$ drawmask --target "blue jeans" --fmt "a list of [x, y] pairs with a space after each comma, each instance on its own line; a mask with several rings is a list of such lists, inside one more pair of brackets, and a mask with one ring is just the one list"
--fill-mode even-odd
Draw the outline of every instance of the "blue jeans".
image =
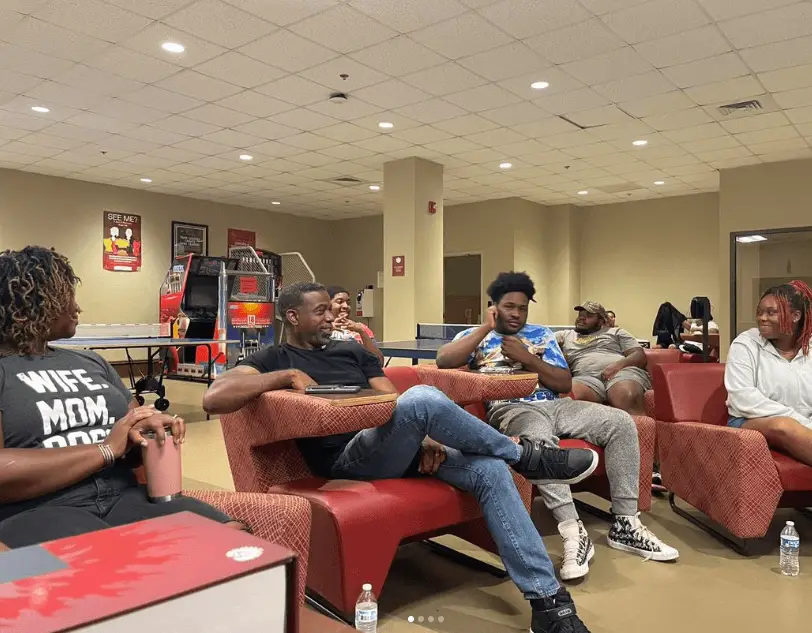
[[540, 536], [527, 511], [517, 490], [508, 465], [516, 463], [521, 455], [521, 448], [510, 439], [461, 408], [436, 389], [426, 386], [417, 386], [407, 391], [398, 399], [393, 416], [387, 423], [379, 427], [362, 431], [353, 438], [336, 462], [331, 473], [334, 478], [371, 480], [403, 477], [409, 469], [420, 449], [423, 439], [428, 436], [445, 446], [448, 454], [435, 476], [460, 490], [472, 493], [480, 504], [485, 520], [509, 575], [528, 600], [554, 595], [559, 589], [553, 566]]

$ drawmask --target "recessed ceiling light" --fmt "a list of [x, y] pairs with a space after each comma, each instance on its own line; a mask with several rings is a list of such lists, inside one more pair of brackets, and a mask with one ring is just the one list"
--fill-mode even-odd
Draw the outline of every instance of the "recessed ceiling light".
[[653, 185], [664, 185], [665, 183], [666, 182], [662, 180], [661, 180], [654, 181]]
[[370, 185], [369, 188], [372, 191], [378, 191], [380, 190], [380, 186], [378, 185]]
[[394, 126], [394, 124], [390, 122], [383, 121], [378, 123], [378, 127], [382, 129], [392, 129]]
[[46, 107], [42, 106], [34, 106], [30, 108], [32, 109], [31, 110], [38, 113], [46, 113], [50, 112], [50, 109]]
[[499, 165], [500, 170], [501, 169], [506, 170], [512, 168], [512, 163], [508, 162], [504, 162]]
[[245, 161], [249, 161], [253, 160], [253, 156], [249, 154], [241, 154], [239, 157], [240, 160]]
[[582, 190], [577, 192], [578, 195], [587, 195], [589, 193], [588, 190]]
[[281, 202], [277, 201], [272, 201], [271, 204], [274, 205], [281, 205]]
[[152, 179], [148, 178], [141, 178], [140, 181], [144, 183], [152, 183]]
[[173, 53], [182, 53], [185, 51], [185, 47], [181, 44], [177, 42], [167, 41], [162, 44], [161, 47], [165, 51]]
[[646, 140], [636, 140], [631, 143], [635, 146], [644, 146], [648, 144], [648, 141]]
[[549, 83], [545, 81], [537, 81], [532, 83], [531, 83], [530, 87], [535, 90], [541, 90], [545, 89], [549, 87]]

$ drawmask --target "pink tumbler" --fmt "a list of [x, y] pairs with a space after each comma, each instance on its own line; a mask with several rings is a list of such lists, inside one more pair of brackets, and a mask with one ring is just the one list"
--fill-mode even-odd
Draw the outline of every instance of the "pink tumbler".
[[154, 432], [150, 431], [143, 433], [147, 446], [142, 447], [142, 456], [145, 472], [148, 498], [151, 502], [156, 503], [170, 501], [181, 494], [182, 486], [182, 474], [180, 446], [175, 444], [172, 435], [171, 428], [165, 428], [166, 439], [163, 445], [159, 445]]

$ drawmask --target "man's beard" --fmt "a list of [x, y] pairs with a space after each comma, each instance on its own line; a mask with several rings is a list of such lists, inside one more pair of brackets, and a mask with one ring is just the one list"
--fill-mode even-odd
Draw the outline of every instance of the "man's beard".
[[323, 332], [319, 329], [313, 336], [311, 340], [311, 344], [315, 347], [322, 347], [326, 345], [330, 342], [331, 338], [331, 332]]
[[583, 335], [593, 334], [601, 329], [601, 325], [591, 329], [586, 327], [580, 327], [576, 326], [575, 329], [576, 333]]

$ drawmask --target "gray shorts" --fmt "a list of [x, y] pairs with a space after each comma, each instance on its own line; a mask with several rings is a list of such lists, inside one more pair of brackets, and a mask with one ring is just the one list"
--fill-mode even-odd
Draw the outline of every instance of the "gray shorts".
[[620, 371], [608, 381], [604, 382], [600, 376], [592, 376], [584, 375], [573, 377], [573, 381], [584, 385], [588, 387], [597, 394], [602, 403], [607, 400], [607, 391], [619, 382], [628, 381], [636, 383], [640, 386], [642, 392], [651, 389], [651, 383], [649, 374], [646, 370], [636, 367], [627, 367]]

